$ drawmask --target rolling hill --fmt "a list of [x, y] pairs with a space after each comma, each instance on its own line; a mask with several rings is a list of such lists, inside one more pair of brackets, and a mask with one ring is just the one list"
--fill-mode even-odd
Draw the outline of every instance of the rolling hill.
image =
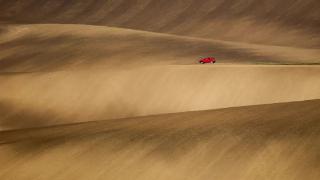
[[11, 1], [3, 0], [0, 3], [0, 21], [7, 23], [35, 23], [40, 24], [44, 23], [85, 24], [119, 27], [149, 31], [175, 34], [213, 39], [250, 42], [266, 44], [286, 45], [302, 47], [314, 47], [319, 48], [320, 16], [319, 10], [320, 4], [318, 0], [284, 0], [280, 1], [274, 0], [200, 0], [180, 0], [176, 1], [156, 0], [119, 0], [115, 1], [107, 0], [90, 0], [86, 1], [74, 0], [62, 0], [58, 1], [52, 0], [9, 0]]
[[0, 132], [0, 179], [7, 179], [138, 179], [177, 180], [181, 179], [199, 180], [216, 178], [221, 180], [230, 179], [248, 180], [263, 179], [284, 180], [301, 179], [316, 180], [320, 177], [319, 161], [320, 129], [319, 112], [320, 104], [319, 100], [232, 108], [205, 111], [171, 114], [94, 122], [12, 131]]
[[[320, 110], [320, 35], [320, 1], [314, 0], [131, 0], [0, 0], [0, 179], [26, 180], [62, 179], [163, 180], [202, 180], [207, 179], [236, 180], [320, 180]], [[214, 56], [218, 59], [216, 64], [197, 64], [200, 57]]]

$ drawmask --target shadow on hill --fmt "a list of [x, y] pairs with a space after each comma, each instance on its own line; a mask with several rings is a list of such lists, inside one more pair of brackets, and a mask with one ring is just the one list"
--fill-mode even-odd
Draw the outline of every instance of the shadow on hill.
[[55, 121], [56, 116], [55, 113], [49, 111], [41, 113], [33, 110], [29, 108], [24, 107], [4, 101], [0, 101], [0, 114], [3, 114], [0, 118], [0, 126], [1, 128], [10, 129], [19, 129], [28, 127], [32, 126], [42, 127], [47, 125]]

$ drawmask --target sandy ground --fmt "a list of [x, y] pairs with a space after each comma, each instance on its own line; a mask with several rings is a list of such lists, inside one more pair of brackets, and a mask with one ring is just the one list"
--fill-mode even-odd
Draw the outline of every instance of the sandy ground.
[[[320, 66], [310, 64], [319, 63], [320, 55], [318, 50], [312, 49], [259, 45], [221, 41], [207, 40], [196, 38], [107, 27], [80, 25], [10, 25], [5, 27], [5, 32], [1, 35], [0, 46], [3, 51], [0, 56], [0, 102], [2, 117], [0, 117], [0, 130], [13, 129], [69, 123], [168, 113], [212, 109], [241, 106], [307, 100], [320, 98]], [[200, 65], [196, 63], [200, 54], [209, 54], [214, 53], [218, 60], [217, 64]]]
[[[271, 180], [319, 180], [320, 140], [320, 101], [320, 43], [319, 34], [320, 4], [318, 0], [239, 0], [188, 0], [182, 1], [148, 0], [123, 0], [113, 1], [91, 0], [86, 1], [70, 0], [55, 1], [51, 0], [0, 0], [0, 179], [11, 180], [42, 179], [160, 179], [183, 180], [188, 179], [251, 180], [262, 179]], [[197, 60], [204, 56], [215, 56], [219, 61], [215, 64], [197, 65]]]
[[0, 36], [0, 46], [1, 50], [0, 59], [0, 72], [22, 72], [66, 70], [75, 69], [102, 68], [106, 69], [111, 68], [133, 68], [154, 65], [185, 65], [196, 64], [200, 56], [208, 56], [213, 55], [218, 59], [218, 63], [231, 64], [291, 64], [295, 65], [300, 64], [320, 64], [320, 51], [316, 49], [297, 48], [291, 47], [258, 45], [225, 41], [209, 40], [204, 39], [132, 30], [108, 27], [80, 25], [64, 25], [52, 24], [50, 25], [12, 25], [4, 27], [4, 32]]
[[244, 65], [240, 66], [232, 65], [210, 65], [206, 66], [196, 65], [187, 65], [181, 66], [173, 65], [158, 67], [147, 67], [128, 70], [108, 70], [103, 69], [97, 70], [67, 71], [8, 74], [0, 76], [1, 106], [1, 113], [5, 115], [0, 118], [1, 129], [13, 129], [74, 122], [99, 120], [167, 113], [211, 109], [249, 105], [296, 101], [320, 98], [320, 66], [266, 66]]
[[82, 1], [76, 0], [62, 0], [58, 1], [52, 0], [43, 1], [35, 0], [0, 0], [0, 22], [45, 24], [46, 23], [71, 24], [86, 24], [118, 27], [148, 31], [173, 34], [224, 40], [249, 42], [265, 44], [283, 45], [301, 47], [320, 48], [320, 43], [319, 32], [320, 2], [316, 0], [238, 0], [186, 0], [182, 1], [150, 0], [119, 0], [115, 1], [93, 0]]
[[124, 179], [137, 179], [178, 180], [229, 179], [251, 180], [264, 179], [284, 180], [301, 179], [315, 180], [319, 179], [320, 173], [319, 159], [320, 155], [320, 127], [319, 114], [320, 100], [233, 108], [152, 116], [137, 118], [121, 119], [42, 128], [0, 132], [0, 179], [7, 179]]

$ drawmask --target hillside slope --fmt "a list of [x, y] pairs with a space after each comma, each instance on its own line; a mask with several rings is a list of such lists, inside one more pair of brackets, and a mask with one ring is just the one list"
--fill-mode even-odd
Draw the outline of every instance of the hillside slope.
[[93, 179], [111, 179], [115, 180], [126, 179], [148, 180], [152, 179], [163, 180], [195, 180], [212, 179], [227, 180], [231, 179], [248, 180], [264, 179], [281, 180], [303, 179], [318, 180], [320, 176], [320, 152], [320, 100], [233, 108], [207, 111], [192, 112], [108, 121], [102, 121], [70, 125], [12, 131], [0, 132], [0, 178], [20, 180], [27, 179]]
[[320, 98], [320, 66], [289, 66], [220, 65], [207, 66], [195, 65], [173, 66], [163, 66], [127, 69], [87, 68], [89, 69], [49, 72], [19, 73], [8, 73], [0, 75], [0, 106], [0, 129], [15, 129], [67, 123], [89, 121], [165, 113], [201, 110], [259, 104], [307, 100]]
[[[190, 111], [250, 105], [316, 99], [320, 97], [320, 67], [305, 64], [318, 64], [320, 59], [320, 52], [315, 50], [287, 47], [267, 46], [209, 40], [141, 31], [99, 26], [77, 25], [45, 24], [47, 25], [11, 25], [5, 27], [0, 39], [0, 115], [0, 130], [9, 129], [16, 129], [49, 125], [146, 115], [164, 113]], [[209, 55], [213, 54], [217, 57], [218, 63], [213, 65], [197, 65], [198, 55]], [[291, 66], [279, 65], [280, 64], [296, 64]], [[258, 64], [274, 64], [268, 66]]]
[[318, 35], [320, 31], [320, 2], [316, 0], [248, 0], [180, 0], [176, 1], [158, 0], [119, 0], [115, 1], [95, 0], [82, 1], [78, 0], [63, 0], [59, 1], [51, 0], [42, 1], [36, 0], [0, 0], [0, 20], [4, 23], [53, 23], [84, 24], [103, 25], [150, 31], [208, 38], [220, 39], [234, 41], [238, 41], [306, 47], [320, 47], [320, 41]]
[[127, 67], [131, 68], [149, 65], [185, 65], [196, 64], [200, 56], [215, 56], [218, 63], [239, 64], [320, 64], [320, 51], [315, 49], [310, 49], [287, 47], [257, 45], [193, 38], [183, 36], [167, 35], [162, 34], [108, 27], [81, 25], [71, 25], [47, 24], [45, 25], [33, 25], [3, 26], [3, 32], [0, 36], [0, 72], [20, 72], [51, 71], [75, 69], [122, 67]]

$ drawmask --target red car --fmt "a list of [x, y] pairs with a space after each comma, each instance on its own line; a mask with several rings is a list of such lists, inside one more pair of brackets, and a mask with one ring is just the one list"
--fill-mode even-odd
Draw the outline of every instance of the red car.
[[215, 63], [216, 61], [217, 60], [213, 57], [206, 57], [208, 58], [203, 58], [199, 60], [199, 63], [203, 64], [208, 63]]

